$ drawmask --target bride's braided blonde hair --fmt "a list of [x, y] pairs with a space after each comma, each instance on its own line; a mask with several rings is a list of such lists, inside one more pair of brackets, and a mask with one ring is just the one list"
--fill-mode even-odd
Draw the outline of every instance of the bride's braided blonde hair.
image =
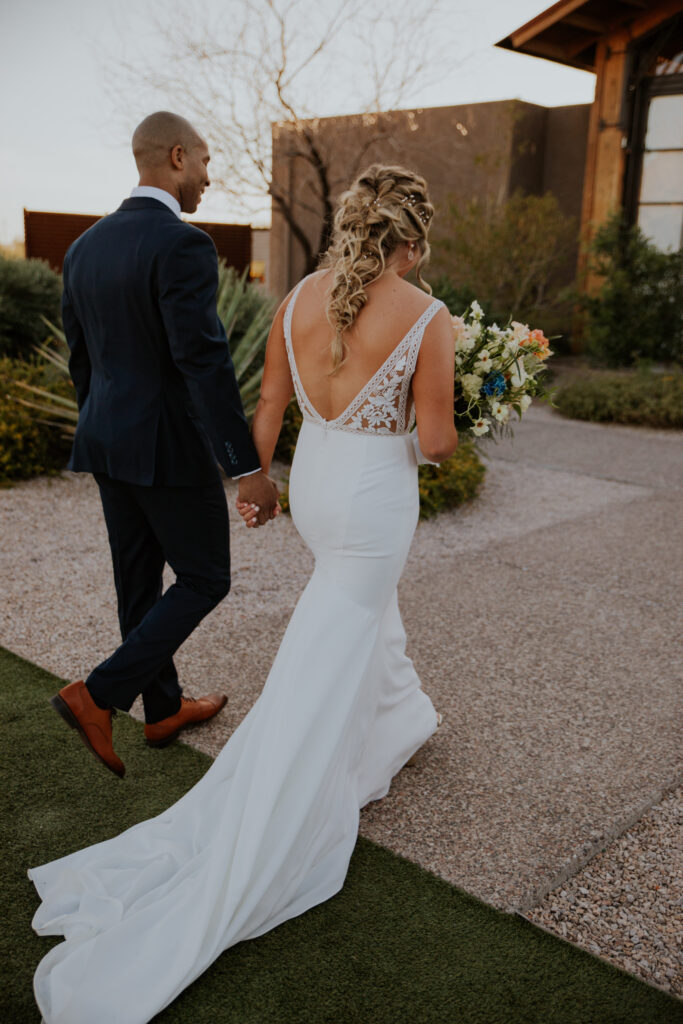
[[336, 334], [331, 344], [333, 367], [332, 373], [336, 372], [346, 359], [347, 348], [344, 336], [367, 301], [366, 286], [380, 277], [386, 268], [386, 261], [401, 244], [414, 243], [421, 254], [415, 267], [418, 284], [431, 295], [431, 287], [422, 279], [421, 270], [429, 258], [428, 229], [434, 211], [429, 199], [425, 179], [402, 166], [375, 164], [366, 169], [340, 197], [334, 221], [332, 242], [320, 265], [334, 271], [333, 284], [327, 307], [327, 317]]

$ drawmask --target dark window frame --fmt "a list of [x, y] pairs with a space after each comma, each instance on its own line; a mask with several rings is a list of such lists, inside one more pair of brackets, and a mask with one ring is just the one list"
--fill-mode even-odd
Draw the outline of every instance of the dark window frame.
[[624, 97], [625, 122], [628, 127], [626, 144], [627, 156], [623, 187], [622, 204], [628, 224], [637, 223], [642, 179], [648, 118], [651, 101], [656, 97], [664, 95], [683, 94], [683, 72], [659, 75], [648, 73], [652, 60], [657, 54], [659, 41], [663, 44], [667, 37], [679, 27], [681, 18], [680, 13], [644, 39], [637, 40], [629, 49], [628, 60], [631, 69]]

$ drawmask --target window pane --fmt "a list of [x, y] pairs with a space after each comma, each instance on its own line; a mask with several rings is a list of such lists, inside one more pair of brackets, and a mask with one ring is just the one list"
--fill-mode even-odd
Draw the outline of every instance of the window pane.
[[646, 152], [643, 157], [643, 167], [640, 198], [640, 202], [683, 202], [683, 151], [675, 152], [665, 152]]
[[649, 105], [647, 131], [645, 141], [645, 149], [670, 149], [683, 148], [683, 93], [653, 97]]
[[683, 246], [683, 204], [673, 205], [663, 206], [639, 206], [638, 223], [644, 232], [660, 249], [672, 251], [677, 250]]

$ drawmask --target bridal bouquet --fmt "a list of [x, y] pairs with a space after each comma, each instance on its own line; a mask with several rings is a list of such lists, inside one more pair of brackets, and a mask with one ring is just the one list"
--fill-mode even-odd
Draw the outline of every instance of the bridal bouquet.
[[455, 425], [460, 432], [476, 436], [499, 433], [510, 433], [509, 421], [512, 409], [520, 418], [535, 397], [547, 401], [552, 399], [540, 378], [546, 368], [544, 362], [552, 353], [547, 339], [540, 329], [532, 330], [526, 325], [513, 320], [505, 329], [495, 324], [488, 326], [482, 323], [483, 310], [475, 299], [462, 316], [452, 316], [455, 346]]

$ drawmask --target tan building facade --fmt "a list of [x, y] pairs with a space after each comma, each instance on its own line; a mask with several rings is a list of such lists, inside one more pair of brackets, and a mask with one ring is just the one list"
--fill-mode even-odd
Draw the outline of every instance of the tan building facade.
[[[331, 118], [308, 123], [329, 173], [330, 194], [333, 201], [361, 170], [371, 162], [401, 163], [418, 171], [427, 179], [435, 206], [434, 237], [438, 237], [439, 214], [445, 211], [450, 197], [462, 202], [474, 198], [500, 204], [518, 188], [528, 193], [542, 194], [549, 190], [556, 195], [564, 213], [580, 217], [589, 111], [585, 104], [549, 108], [516, 100], [502, 101]], [[308, 159], [298, 153], [295, 127], [276, 125], [273, 132], [273, 186], [286, 198], [300, 229], [304, 232], [314, 253], [318, 254], [323, 208], [319, 179]], [[274, 202], [270, 240], [270, 290], [281, 299], [309, 268], [303, 247]]]

